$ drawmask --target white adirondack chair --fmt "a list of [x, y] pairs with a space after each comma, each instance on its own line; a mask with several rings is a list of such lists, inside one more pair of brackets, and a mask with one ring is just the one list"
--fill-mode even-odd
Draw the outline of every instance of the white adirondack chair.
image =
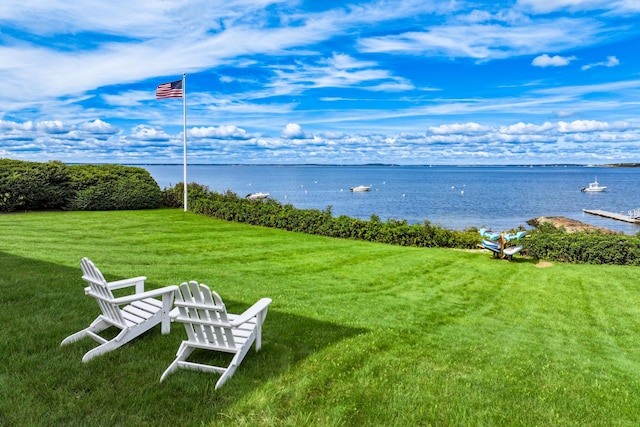
[[[182, 283], [179, 290], [176, 294], [175, 305], [178, 309], [178, 315], [173, 320], [184, 324], [188, 339], [182, 342], [177, 352], [177, 357], [164, 372], [159, 380], [162, 381], [171, 373], [180, 368], [209, 372], [222, 373], [214, 388], [219, 389], [234, 373], [254, 342], [256, 351], [260, 350], [262, 325], [266, 317], [268, 306], [272, 300], [268, 298], [262, 298], [241, 315], [228, 314], [221, 298], [216, 292], [211, 292], [207, 285], [192, 281], [188, 283]], [[231, 353], [236, 353], [227, 368], [200, 363], [190, 362], [186, 360], [196, 348]]]
[[[177, 286], [173, 285], [150, 291], [144, 291], [144, 282], [147, 278], [143, 276], [111, 282], [107, 282], [98, 268], [88, 258], [82, 258], [81, 265], [83, 274], [82, 279], [86, 281], [89, 286], [85, 288], [85, 293], [95, 298], [102, 312], [88, 327], [69, 336], [62, 341], [60, 345], [65, 345], [79, 340], [85, 337], [89, 337], [101, 344], [87, 352], [81, 360], [86, 363], [94, 357], [111, 351], [125, 344], [158, 324], [162, 323], [161, 330], [163, 334], [168, 334], [170, 330], [170, 312]], [[114, 298], [112, 290], [135, 286], [135, 294]], [[121, 332], [111, 340], [104, 339], [99, 333], [111, 327], [120, 328]]]

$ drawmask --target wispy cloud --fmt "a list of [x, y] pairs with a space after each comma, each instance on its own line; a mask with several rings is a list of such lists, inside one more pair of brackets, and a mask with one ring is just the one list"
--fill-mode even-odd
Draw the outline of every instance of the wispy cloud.
[[561, 18], [553, 20], [531, 20], [520, 25], [512, 26], [505, 23], [490, 23], [463, 25], [444, 25], [432, 26], [426, 31], [408, 32], [397, 35], [374, 37], [360, 40], [359, 44], [363, 52], [403, 53], [413, 55], [421, 55], [425, 54], [488, 60], [507, 58], [515, 56], [533, 54], [543, 51], [554, 50], [559, 51], [577, 47], [584, 43], [589, 43], [602, 38], [601, 30], [596, 22], [590, 19]]
[[564, 10], [574, 12], [600, 10], [604, 10], [612, 14], [625, 14], [640, 11], [640, 4], [635, 0], [518, 0], [517, 5], [537, 13], [549, 13]]
[[595, 67], [614, 67], [620, 65], [620, 61], [614, 56], [608, 56], [606, 61], [589, 64], [585, 65], [581, 67], [581, 70], [588, 70]]

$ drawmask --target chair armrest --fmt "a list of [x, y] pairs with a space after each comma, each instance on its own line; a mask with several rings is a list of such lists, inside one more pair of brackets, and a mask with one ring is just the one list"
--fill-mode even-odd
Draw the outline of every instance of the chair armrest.
[[116, 281], [108, 282], [107, 285], [112, 290], [116, 289], [120, 289], [125, 287], [141, 284], [143, 288], [139, 289], [137, 285], [136, 288], [136, 292], [144, 292], [144, 283], [148, 277], [142, 276], [138, 276], [140, 277], [129, 278]]
[[[144, 283], [148, 277], [142, 276], [138, 277], [130, 278], [109, 282], [107, 282], [107, 286], [112, 290], [119, 289], [135, 285], [136, 289], [136, 293], [144, 292]], [[92, 282], [94, 280], [83, 275], [83, 280], [88, 282]], [[84, 287], [85, 294], [88, 294], [90, 290], [90, 287]]]
[[113, 299], [113, 303], [120, 305], [129, 303], [147, 298], [152, 298], [172, 294], [178, 289], [178, 285], [171, 285], [165, 287], [125, 296]]
[[252, 306], [243, 313], [231, 321], [230, 320], [230, 325], [235, 327], [245, 323], [254, 317], [258, 316], [261, 312], [266, 311], [267, 307], [273, 301], [269, 298], [262, 298]]

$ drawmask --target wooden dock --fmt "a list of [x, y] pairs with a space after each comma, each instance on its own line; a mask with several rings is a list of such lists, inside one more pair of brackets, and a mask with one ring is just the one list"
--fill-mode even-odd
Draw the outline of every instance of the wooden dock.
[[640, 220], [636, 219], [624, 214], [615, 213], [606, 211], [598, 210], [591, 210], [583, 209], [584, 213], [590, 214], [607, 218], [636, 224], [640, 224]]

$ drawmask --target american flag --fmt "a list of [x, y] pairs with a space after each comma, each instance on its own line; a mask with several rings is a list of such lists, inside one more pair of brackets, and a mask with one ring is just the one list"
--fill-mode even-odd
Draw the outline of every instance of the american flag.
[[156, 99], [175, 98], [180, 98], [183, 96], [182, 87], [183, 81], [181, 80], [165, 83], [159, 85], [156, 90]]

